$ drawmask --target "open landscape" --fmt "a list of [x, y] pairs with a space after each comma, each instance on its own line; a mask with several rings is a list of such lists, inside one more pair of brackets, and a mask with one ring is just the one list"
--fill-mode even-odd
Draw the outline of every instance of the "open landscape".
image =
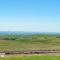
[[18, 51], [31, 50], [60, 50], [60, 34], [24, 34], [26, 35], [22, 34], [17, 34], [19, 35], [15, 34], [0, 34], [0, 51]]
[[60, 0], [0, 0], [0, 60], [60, 60]]
[[52, 33], [54, 34], [46, 33], [38, 33], [40, 34], [36, 33], [29, 33], [31, 34], [26, 33], [22, 34], [24, 33], [20, 34], [21, 33], [17, 34], [19, 33], [15, 34], [17, 33], [0, 33], [0, 59], [3, 60], [8, 60], [6, 59], [10, 60], [8, 59], [12, 60], [16, 60], [14, 59], [19, 60], [41, 60], [39, 59], [44, 60], [49, 60], [47, 59], [53, 60], [53, 59], [57, 60], [58, 59], [59, 60], [60, 59], [59, 55], [60, 57], [60, 34], [58, 33]]
[[15, 34], [0, 34], [0, 51], [19, 51], [32, 50], [60, 50], [60, 34], [17, 34], [19, 35]]

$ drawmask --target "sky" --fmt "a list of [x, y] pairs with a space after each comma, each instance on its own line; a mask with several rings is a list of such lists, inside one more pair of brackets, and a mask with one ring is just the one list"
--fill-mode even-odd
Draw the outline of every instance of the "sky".
[[33, 32], [60, 32], [60, 0], [0, 0], [0, 31], [18, 31]]

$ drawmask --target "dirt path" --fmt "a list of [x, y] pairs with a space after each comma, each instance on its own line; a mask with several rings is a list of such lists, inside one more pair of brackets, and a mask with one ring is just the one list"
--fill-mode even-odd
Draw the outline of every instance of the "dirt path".
[[1, 53], [5, 53], [6, 55], [11, 54], [42, 54], [55, 53], [60, 53], [60, 50], [28, 50], [26, 51], [4, 51], [0, 52]]

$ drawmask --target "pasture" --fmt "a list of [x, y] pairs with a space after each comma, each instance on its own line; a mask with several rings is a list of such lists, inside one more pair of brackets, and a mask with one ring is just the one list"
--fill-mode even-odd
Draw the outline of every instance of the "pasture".
[[[58, 34], [39, 34], [25, 35], [21, 35], [9, 34], [5, 35], [7, 34], [4, 34], [0, 35], [0, 52], [2, 52], [7, 51], [5, 52], [10, 51], [22, 51], [20, 52], [26, 51], [30, 51], [28, 50], [32, 51], [35, 50], [33, 51], [37, 50], [36, 51], [42, 50], [41, 51], [47, 50], [48, 51], [52, 51], [53, 50], [54, 51], [55, 50], [60, 52], [60, 35]], [[25, 55], [23, 53], [22, 57], [21, 54], [17, 55], [16, 53], [16, 55], [12, 54], [13, 55], [7, 55], [0, 57], [0, 60], [60, 60], [60, 53], [57, 53], [53, 54], [55, 53], [48, 55], [50, 54], [46, 54], [42, 53], [44, 54], [36, 54], [38, 55], [33, 54], [27, 55], [29, 54]]]
[[53, 35], [49, 34], [40, 34], [26, 35], [15, 35], [9, 34], [11, 35], [0, 35], [0, 51], [20, 51], [24, 50], [22, 51], [27, 50], [60, 50], [60, 35], [58, 34], [51, 34]]

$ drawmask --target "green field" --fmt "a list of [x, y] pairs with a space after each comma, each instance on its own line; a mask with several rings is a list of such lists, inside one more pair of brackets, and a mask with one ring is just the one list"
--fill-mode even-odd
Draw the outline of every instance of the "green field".
[[60, 50], [60, 35], [58, 34], [53, 35], [55, 34], [50, 35], [52, 34], [34, 34], [32, 35], [0, 35], [0, 51], [14, 51], [27, 50], [54, 50], [52, 49], [56, 50]]
[[[27, 50], [60, 50], [60, 34], [39, 34], [25, 35], [15, 35], [9, 34], [11, 35], [6, 34], [8, 35], [4, 34], [6, 35], [0, 35], [0, 51], [20, 51], [24, 50], [22, 51]], [[60, 53], [58, 54], [57, 52], [56, 54], [52, 55], [54, 54], [49, 55], [45, 54], [46, 55], [34, 55], [28, 56], [30, 55], [26, 55], [20, 56], [22, 55], [15, 55], [17, 56], [13, 55], [9, 56], [11, 55], [7, 55], [4, 57], [0, 57], [0, 60], [60, 60]]]
[[60, 60], [60, 56], [36, 56], [32, 55], [34, 56], [28, 56], [16, 57], [11, 56], [13, 57], [6, 57], [0, 58], [0, 60]]

